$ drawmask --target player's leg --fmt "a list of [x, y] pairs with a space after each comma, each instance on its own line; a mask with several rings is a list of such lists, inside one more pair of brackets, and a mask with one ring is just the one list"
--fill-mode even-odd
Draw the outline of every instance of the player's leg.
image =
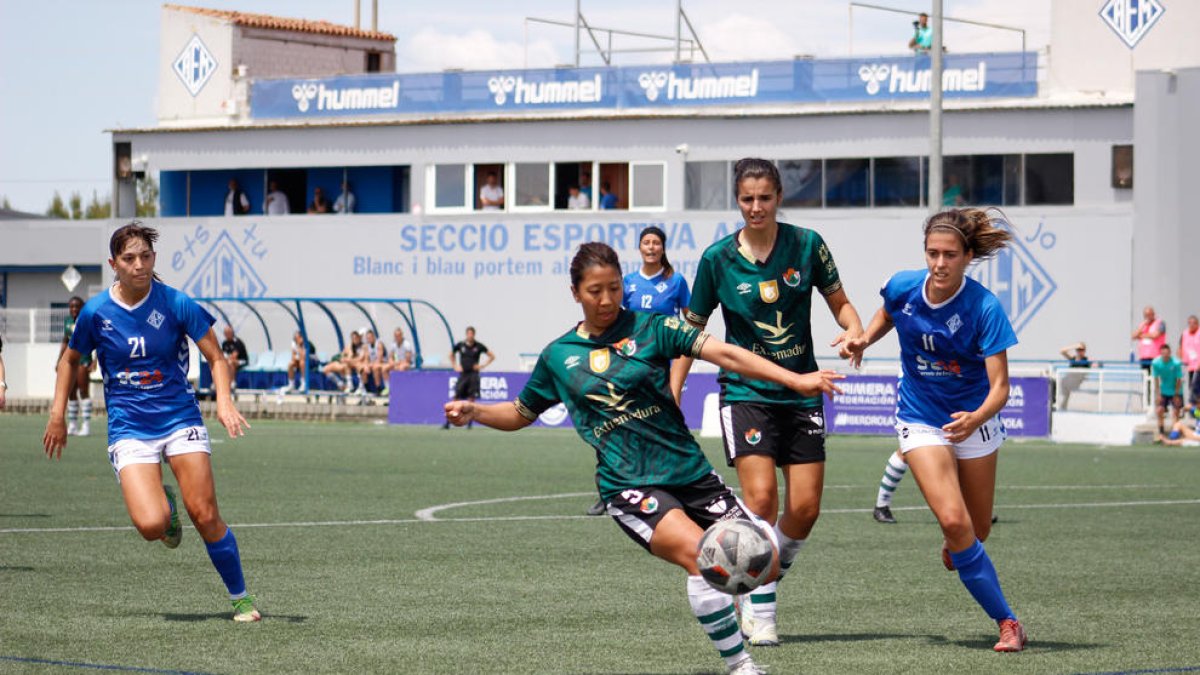
[[970, 516], [976, 538], [981, 542], [985, 542], [990, 534], [994, 501], [998, 453], [992, 452], [984, 456], [957, 460], [958, 476], [963, 498]]
[[895, 525], [896, 521], [890, 509], [895, 492], [908, 469], [908, 465], [904, 460], [901, 452], [897, 450], [890, 455], [884, 469], [883, 475], [881, 479], [876, 502], [873, 512], [873, 517], [877, 522]]
[[164, 488], [160, 464], [156, 461], [133, 460], [127, 457], [120, 467], [117, 474], [125, 504], [132, 523], [142, 537], [148, 541], [165, 540], [171, 523], [171, 506]]
[[1160, 394], [1158, 403], [1156, 407], [1157, 427], [1159, 435], [1165, 435], [1164, 423], [1164, 419], [1168, 402], [1168, 397]]
[[90, 396], [90, 382], [91, 364], [90, 359], [86, 365], [81, 363], [76, 372], [76, 386], [79, 403], [80, 423], [76, 435], [83, 436], [90, 436], [90, 425], [93, 413], [93, 402]]
[[193, 427], [182, 437], [174, 438], [165, 451], [172, 470], [178, 482], [186, 510], [203, 541], [211, 561], [225, 585], [234, 608], [234, 620], [241, 622], [257, 621], [262, 617], [254, 606], [254, 599], [247, 591], [237, 541], [234, 534], [221, 517], [217, 503], [207, 436], [202, 427]]
[[1172, 426], [1179, 421], [1182, 415], [1183, 401], [1182, 394], [1177, 393], [1171, 398], [1172, 406]]

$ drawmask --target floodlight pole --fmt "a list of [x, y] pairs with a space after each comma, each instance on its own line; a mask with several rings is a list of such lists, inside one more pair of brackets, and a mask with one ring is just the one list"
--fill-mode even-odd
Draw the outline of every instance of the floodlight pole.
[[943, 62], [943, 0], [932, 0], [932, 32], [930, 86], [930, 141], [929, 164], [928, 205], [930, 216], [936, 213], [942, 208], [943, 196], [942, 175], [943, 171], [942, 124], [942, 109], [943, 97], [942, 84]]
[[682, 25], [682, 0], [676, 0], [676, 15], [675, 38], [675, 54], [674, 63], [678, 64], [681, 59]]
[[580, 65], [581, 39], [580, 35], [581, 31], [581, 0], [576, 0], [575, 7], [575, 34], [574, 45], [575, 59], [574, 64], [577, 69]]

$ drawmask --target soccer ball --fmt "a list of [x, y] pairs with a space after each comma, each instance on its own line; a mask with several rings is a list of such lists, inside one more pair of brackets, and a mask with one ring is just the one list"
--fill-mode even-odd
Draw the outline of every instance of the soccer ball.
[[733, 595], [748, 593], [776, 576], [779, 566], [778, 551], [770, 535], [757, 525], [747, 519], [729, 519], [717, 522], [708, 529], [701, 539], [698, 549], [697, 563], [702, 577], [716, 590]]

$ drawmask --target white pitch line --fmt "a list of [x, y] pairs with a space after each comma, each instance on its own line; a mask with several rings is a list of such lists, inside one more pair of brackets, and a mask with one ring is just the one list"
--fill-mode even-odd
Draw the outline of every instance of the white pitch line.
[[[593, 520], [595, 517], [580, 515], [507, 516], [450, 518], [435, 518], [428, 514], [454, 507], [493, 503], [552, 499], [592, 495], [588, 492], [556, 495], [517, 497], [442, 505], [428, 508], [418, 512], [427, 514], [424, 518], [327, 521], [305, 521], [274, 523], [250, 523], [232, 524], [236, 528], [266, 528], [351, 526], [415, 524], [425, 522], [458, 523], [471, 522], [508, 522], [550, 520]], [[1003, 504], [998, 506], [1002, 511], [1040, 509], [1096, 508], [1187, 505], [1200, 505], [1200, 499], [1181, 500], [1157, 500], [1110, 502], [1095, 502], [1064, 504]], [[12, 528], [0, 529], [0, 534], [27, 534], [132, 531], [133, 526], [93, 526], [89, 527], [43, 528]], [[855, 508], [851, 509], [823, 509], [822, 514], [855, 514], [872, 512], [872, 508]], [[893, 507], [892, 511], [911, 511], [924, 510], [928, 507], [922, 506]]]
[[432, 521], [440, 520], [433, 515], [439, 511], [466, 506], [471, 506], [534, 500], [543, 500], [580, 497], [596, 494], [588, 492], [586, 493], [570, 493], [554, 495], [523, 496], [471, 501], [439, 505], [420, 510], [415, 513], [416, 517], [421, 520]]

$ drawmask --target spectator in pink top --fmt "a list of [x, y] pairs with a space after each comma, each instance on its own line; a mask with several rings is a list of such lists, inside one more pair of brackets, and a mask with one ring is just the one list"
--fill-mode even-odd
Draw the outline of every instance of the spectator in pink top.
[[1187, 318], [1187, 327], [1181, 336], [1179, 354], [1187, 372], [1189, 395], [1189, 400], [1194, 406], [1200, 398], [1200, 351], [1200, 321], [1195, 314]]
[[1143, 321], [1132, 334], [1132, 339], [1139, 341], [1136, 350], [1138, 358], [1143, 369], [1148, 371], [1153, 360], [1159, 356], [1160, 349], [1166, 342], [1166, 327], [1164, 322], [1156, 317], [1155, 311], [1152, 306], [1146, 306], [1143, 311]]

